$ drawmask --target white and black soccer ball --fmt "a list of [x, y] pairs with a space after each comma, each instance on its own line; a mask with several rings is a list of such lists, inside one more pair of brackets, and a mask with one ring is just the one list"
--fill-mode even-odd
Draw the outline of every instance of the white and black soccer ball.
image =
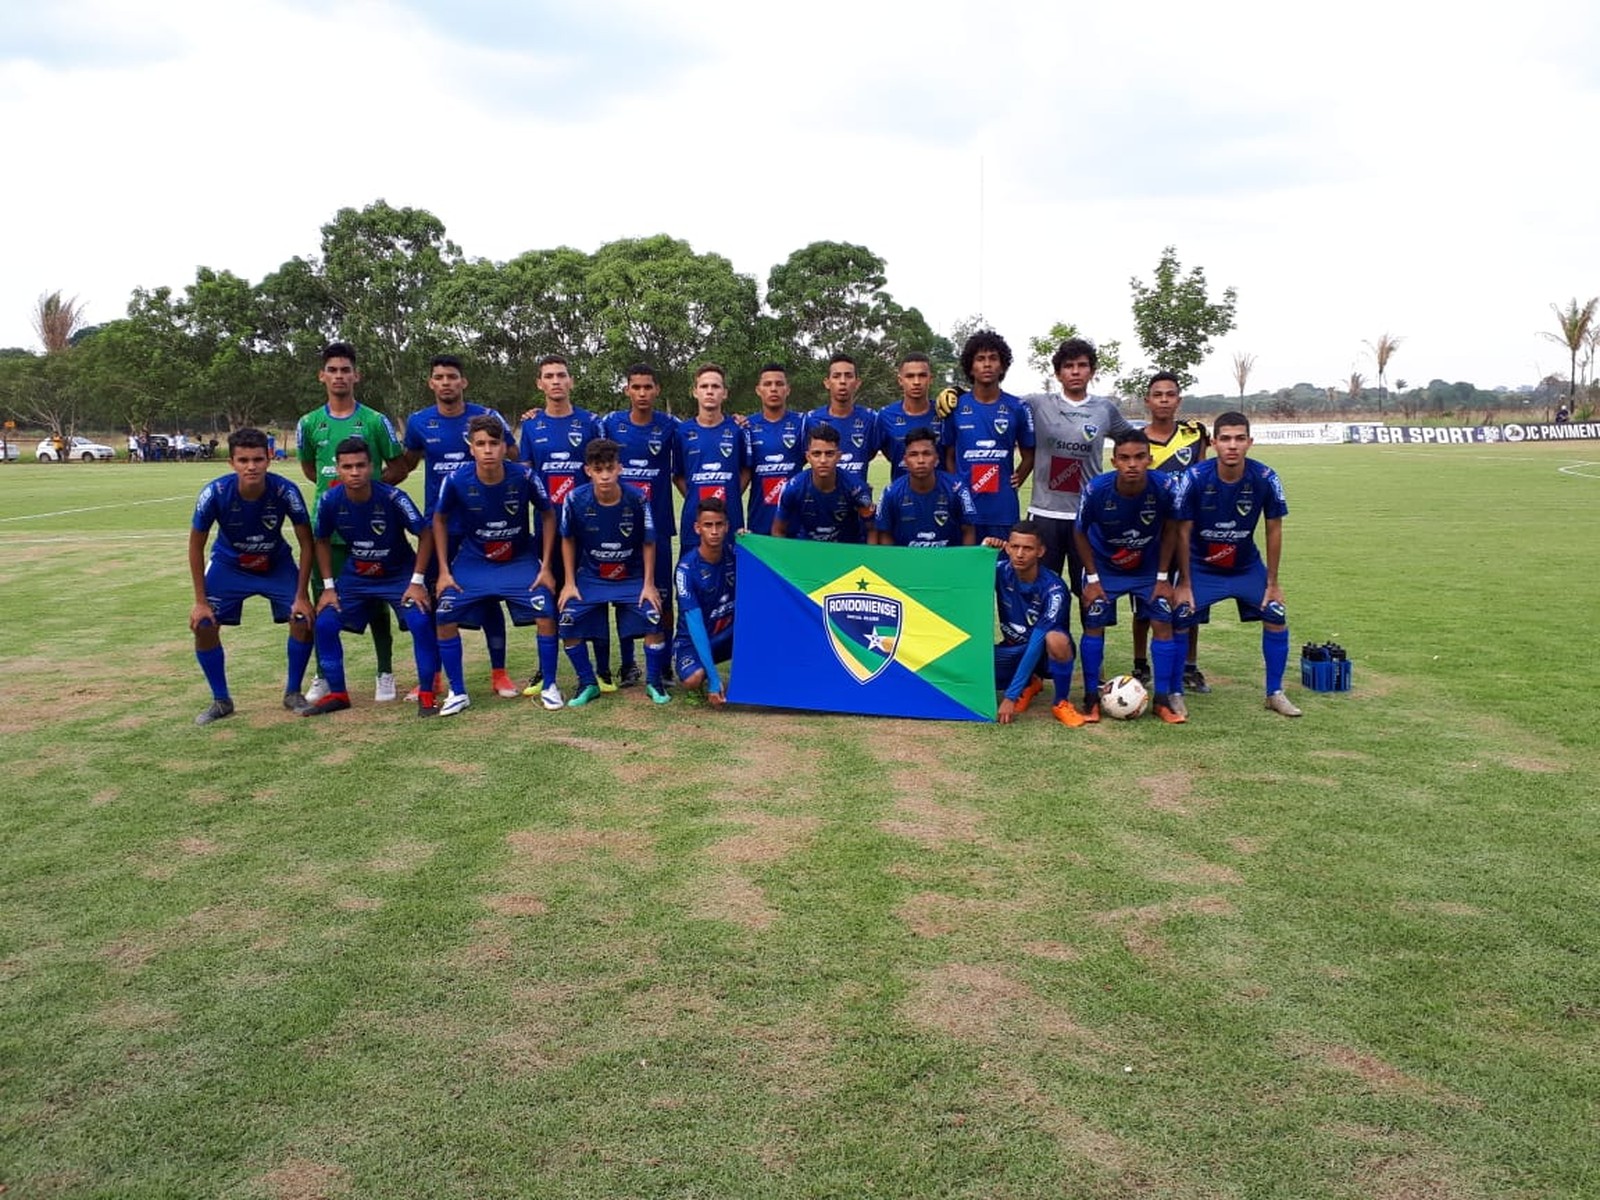
[[1112, 718], [1124, 720], [1137, 718], [1148, 710], [1150, 699], [1148, 691], [1138, 679], [1130, 675], [1121, 675], [1104, 682], [1100, 688], [1102, 709]]

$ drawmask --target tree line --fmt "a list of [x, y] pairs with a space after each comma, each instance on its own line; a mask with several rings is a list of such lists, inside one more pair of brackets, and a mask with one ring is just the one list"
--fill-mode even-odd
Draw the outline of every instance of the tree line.
[[[613, 241], [590, 253], [567, 247], [529, 251], [503, 263], [465, 256], [436, 215], [379, 202], [341, 210], [322, 229], [317, 253], [293, 257], [256, 283], [225, 269], [200, 267], [187, 287], [136, 288], [121, 319], [83, 327], [81, 309], [58, 293], [41, 298], [35, 324], [46, 351], [0, 350], [0, 409], [19, 422], [69, 434], [75, 428], [224, 430], [245, 425], [284, 426], [320, 401], [318, 350], [331, 340], [349, 341], [359, 350], [362, 401], [399, 417], [423, 404], [427, 359], [437, 353], [459, 353], [467, 363], [475, 401], [518, 412], [533, 394], [537, 359], [553, 351], [568, 356], [580, 402], [609, 409], [632, 363], [649, 362], [660, 374], [665, 404], [686, 408], [695, 363], [714, 359], [728, 370], [732, 408], [754, 408], [753, 385], [764, 362], [785, 364], [797, 396], [819, 396], [828, 357], [842, 351], [858, 360], [864, 403], [881, 404], [895, 397], [894, 374], [901, 354], [915, 349], [931, 356], [936, 379], [956, 384], [959, 342], [986, 322], [970, 316], [945, 336], [887, 291], [886, 261], [862, 245], [823, 241], [798, 249], [770, 270], [762, 288], [727, 259], [666, 235]], [[1137, 396], [1154, 369], [1175, 370], [1188, 386], [1213, 337], [1233, 328], [1234, 291], [1212, 302], [1200, 267], [1185, 273], [1168, 246], [1150, 283], [1132, 279], [1134, 322], [1150, 362], [1117, 381]], [[1059, 321], [1037, 338], [1012, 337], [1018, 356], [1011, 390], [1032, 391], [1024, 374], [1030, 365], [1049, 386], [1048, 354], [1078, 327]], [[1121, 346], [1102, 345], [1102, 380], [1124, 368]]]

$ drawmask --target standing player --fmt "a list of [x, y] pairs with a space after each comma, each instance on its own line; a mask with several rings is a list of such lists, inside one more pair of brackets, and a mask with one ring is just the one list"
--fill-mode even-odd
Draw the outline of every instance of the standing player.
[[[239, 624], [243, 601], [253, 595], [268, 599], [275, 623], [289, 622], [288, 669], [283, 698], [284, 707], [296, 712], [307, 702], [300, 689], [312, 650], [312, 612], [306, 597], [312, 559], [312, 544], [307, 511], [297, 486], [270, 472], [266, 434], [246, 427], [229, 435], [229, 460], [233, 473], [213, 480], [200, 491], [193, 514], [188, 542], [188, 560], [195, 599], [189, 619], [198, 662], [212, 691], [212, 703], [194, 719], [201, 726], [231, 716], [235, 710], [228, 688], [219, 626]], [[300, 551], [298, 564], [281, 532], [285, 519], [294, 527]], [[211, 526], [219, 530], [207, 568], [205, 552]]]
[[761, 369], [756, 387], [761, 410], [749, 419], [745, 427], [753, 472], [747, 526], [751, 533], [770, 534], [783, 485], [805, 466], [804, 416], [787, 409], [790, 388], [786, 368], [777, 363], [767, 363]]
[[678, 677], [686, 689], [704, 686], [708, 702], [718, 707], [727, 702], [716, 664], [731, 659], [738, 551], [735, 545], [727, 541], [729, 526], [724, 504], [713, 496], [702, 503], [695, 524], [699, 546], [687, 550], [675, 569], [674, 581], [679, 615], [672, 651]]
[[985, 329], [969, 337], [960, 358], [962, 372], [971, 383], [971, 390], [960, 397], [944, 424], [940, 445], [946, 456], [946, 469], [966, 481], [977, 511], [979, 537], [1006, 540], [1020, 515], [1019, 490], [1033, 470], [1035, 438], [1032, 415], [1028, 406], [1000, 386], [1013, 360], [1011, 348], [1001, 336]]
[[724, 369], [716, 363], [704, 363], [696, 369], [693, 388], [697, 409], [696, 418], [680, 422], [677, 428], [677, 473], [673, 482], [683, 499], [680, 518], [681, 544], [686, 547], [692, 542], [694, 519], [701, 501], [714, 496], [724, 502], [732, 531], [743, 528], [741, 495], [748, 487], [752, 476], [748, 440], [736, 421], [722, 412], [727, 393]]
[[877, 508], [872, 543], [924, 548], [975, 544], [977, 516], [970, 492], [958, 477], [939, 471], [935, 433], [924, 425], [908, 432], [903, 440], [903, 458], [907, 473], [889, 483]]
[[1154, 629], [1156, 668], [1153, 709], [1164, 722], [1176, 724], [1186, 721], [1181, 675], [1182, 649], [1173, 637], [1172, 589], [1167, 568], [1175, 556], [1176, 530], [1173, 520], [1173, 488], [1169, 475], [1150, 471], [1149, 441], [1141, 430], [1129, 430], [1116, 436], [1112, 457], [1114, 470], [1094, 478], [1081, 493], [1079, 512], [1074, 525], [1077, 557], [1084, 565], [1081, 655], [1084, 684], [1083, 714], [1090, 723], [1098, 722], [1106, 627], [1117, 624], [1116, 607], [1121, 596], [1129, 596], [1133, 613]]
[[650, 504], [639, 490], [621, 483], [617, 443], [603, 437], [589, 442], [585, 452], [585, 469], [590, 481], [571, 490], [560, 510], [560, 530], [566, 581], [559, 598], [560, 622], [565, 648], [578, 677], [578, 688], [568, 707], [581, 707], [593, 702], [601, 693], [584, 641], [608, 624], [608, 610], [615, 607], [619, 637], [645, 639], [646, 693], [655, 704], [669, 703], [662, 676], [667, 650], [661, 616], [661, 599], [654, 581], [657, 546]]
[[[305, 477], [316, 485], [314, 501], [318, 501], [337, 478], [335, 447], [350, 435], [364, 438], [372, 452], [373, 464], [385, 482], [397, 483], [404, 477], [405, 469], [390, 467], [405, 452], [387, 416], [356, 401], [354, 389], [360, 378], [354, 349], [348, 343], [334, 342], [323, 348], [319, 379], [325, 387], [326, 404], [301, 417], [297, 429], [298, 459]], [[393, 627], [388, 605], [373, 605], [370, 616], [374, 652], [377, 660], [376, 703], [391, 702], [397, 698], [393, 673]], [[328, 693], [325, 681], [317, 677], [308, 692], [307, 699], [315, 703]], [[343, 542], [334, 540], [335, 574], [342, 569], [345, 551]]]
[[942, 430], [942, 422], [934, 411], [930, 395], [932, 372], [929, 356], [920, 352], [911, 352], [904, 355], [899, 364], [897, 379], [902, 395], [900, 400], [885, 406], [879, 413], [881, 449], [891, 468], [891, 480], [899, 479], [907, 472], [903, 462], [907, 433], [919, 428], [930, 428], [937, 439]]
[[[424, 573], [432, 550], [431, 523], [402, 490], [371, 479], [371, 448], [361, 437], [349, 437], [335, 447], [339, 483], [321, 496], [314, 519], [317, 559], [323, 582], [315, 624], [315, 639], [320, 666], [330, 692], [301, 710], [301, 716], [319, 716], [351, 708], [345, 680], [341, 632], [360, 633], [366, 626], [372, 603], [387, 604], [410, 630], [418, 676], [418, 716], [437, 716], [433, 688], [440, 661]], [[347, 549], [343, 570], [334, 576], [332, 541], [339, 535]], [[419, 536], [421, 553], [413, 549], [406, 532]]]
[[1002, 641], [995, 646], [995, 684], [1005, 692], [997, 714], [1000, 724], [1011, 723], [1016, 715], [1025, 711], [1043, 686], [1037, 677], [1042, 664], [1047, 662], [1055, 693], [1052, 715], [1065, 726], [1077, 728], [1087, 723], [1069, 701], [1074, 649], [1068, 627], [1068, 591], [1060, 577], [1040, 564], [1043, 545], [1033, 521], [1016, 522], [1004, 543], [997, 538], [986, 539], [984, 544], [1005, 549], [996, 566], [996, 603]]
[[[1149, 419], [1144, 431], [1150, 441], [1152, 469], [1169, 473], [1179, 473], [1205, 459], [1209, 439], [1205, 425], [1197, 420], [1177, 420], [1177, 414], [1181, 401], [1179, 381], [1171, 372], [1159, 372], [1151, 378], [1146, 400]], [[1203, 694], [1211, 691], [1197, 661], [1200, 623], [1188, 627], [1186, 660], [1182, 676], [1183, 690]], [[1150, 666], [1145, 654], [1149, 622], [1136, 615], [1133, 627], [1134, 664], [1133, 672], [1143, 683], [1150, 684]]]
[[[639, 490], [650, 505], [656, 540], [654, 581], [663, 601], [662, 628], [669, 628], [672, 619], [671, 582], [675, 528], [672, 497], [676, 462], [676, 418], [654, 408], [661, 391], [654, 367], [641, 362], [628, 368], [626, 390], [628, 408], [607, 414], [601, 421], [602, 436], [618, 443], [622, 482]], [[634, 686], [643, 680], [637, 664], [634, 638], [622, 637], [620, 686]]]
[[1093, 344], [1079, 337], [1065, 340], [1052, 356], [1052, 367], [1064, 393], [1060, 397], [1051, 395], [1029, 399], [1041, 458], [1027, 514], [1036, 521], [1045, 539], [1045, 566], [1061, 574], [1075, 593], [1079, 592], [1082, 569], [1072, 534], [1082, 489], [1101, 472], [1103, 440], [1133, 428], [1110, 398], [1090, 396], [1087, 389], [1097, 370], [1098, 356]]
[[[589, 411], [572, 405], [573, 380], [566, 357], [552, 353], [539, 359], [536, 385], [544, 398], [544, 407], [524, 413], [520, 428], [518, 458], [538, 475], [552, 506], [553, 520], [570, 489], [583, 482], [584, 449], [588, 442], [602, 435], [599, 422]], [[608, 632], [594, 644], [602, 690], [615, 691], [609, 666], [610, 641]], [[555, 679], [542, 676], [542, 672], [531, 679], [523, 694], [530, 694]], [[556, 573], [555, 591], [560, 591], [562, 567], [558, 556], [552, 567]]]
[[[484, 605], [503, 600], [515, 626], [536, 625], [539, 661], [545, 685], [539, 695], [545, 708], [555, 710], [565, 706], [556, 681], [558, 658], [553, 560], [556, 527], [541, 480], [527, 465], [505, 461], [507, 443], [502, 421], [487, 414], [470, 420], [468, 434], [473, 463], [445, 479], [433, 519], [434, 551], [442, 557], [451, 545], [451, 526], [459, 529], [454, 556], [441, 563], [436, 587], [438, 650], [451, 690], [439, 707], [441, 717], [457, 714], [470, 705], [464, 678], [459, 627], [479, 628]], [[535, 513], [543, 513], [538, 548], [530, 531]]]
[[[435, 398], [435, 406], [413, 413], [407, 420], [403, 437], [404, 452], [399, 462], [407, 474], [421, 462], [425, 463], [424, 490], [424, 516], [431, 522], [443, 480], [471, 460], [465, 429], [472, 417], [482, 415], [501, 416], [497, 411], [464, 400], [468, 384], [459, 357], [439, 354], [431, 359], [428, 385]], [[511, 679], [506, 669], [506, 629], [504, 613], [499, 604], [484, 604], [480, 613], [491, 669], [491, 686], [497, 695], [510, 698], [520, 694], [520, 689]], [[435, 573], [440, 560], [430, 554], [425, 557]], [[501, 417], [509, 447], [510, 429]], [[423, 686], [432, 688], [435, 681], [425, 678]], [[443, 562], [454, 555], [453, 544]]]
[[869, 488], [844, 474], [840, 465], [839, 433], [829, 424], [817, 423], [807, 426], [807, 469], [792, 477], [783, 487], [771, 532], [774, 537], [841, 543], [865, 543], [874, 511]]
[[868, 470], [871, 458], [881, 449], [882, 437], [878, 414], [870, 408], [856, 404], [855, 398], [860, 386], [857, 364], [849, 354], [837, 353], [830, 358], [824, 383], [829, 402], [806, 415], [807, 430], [820, 423], [834, 428], [839, 434], [839, 454], [838, 469], [840, 474], [869, 489]]
[[[1247, 456], [1253, 441], [1247, 416], [1231, 411], [1215, 419], [1213, 440], [1217, 458], [1196, 464], [1180, 477], [1175, 508], [1179, 524], [1179, 552], [1184, 572], [1175, 594], [1176, 605], [1192, 604], [1198, 618], [1220, 599], [1234, 598], [1241, 621], [1263, 621], [1262, 648], [1265, 667], [1266, 708], [1289, 718], [1302, 715], [1282, 689], [1289, 648], [1286, 608], [1278, 577], [1282, 548], [1282, 520], [1288, 509], [1280, 479], [1270, 467]], [[1265, 520], [1265, 559], [1255, 546], [1254, 531]]]

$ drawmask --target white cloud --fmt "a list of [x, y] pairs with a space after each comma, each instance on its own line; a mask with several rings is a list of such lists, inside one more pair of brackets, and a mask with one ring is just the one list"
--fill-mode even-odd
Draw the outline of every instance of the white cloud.
[[1586, 151], [1600, 111], [1594, 15], [1574, 2], [1433, 9], [1368, 1], [1320, 10], [1261, 4], [1154, 4], [1128, 11], [944, 0], [910, 9], [830, 0], [794, 8], [712, 1], [678, 13], [640, 5], [591, 7], [582, 18], [484, 2], [464, 14], [374, 1], [319, 8], [285, 1], [219, 6], [192, 0], [82, 0], [35, 19], [0, 66], [0, 117], [29, 173], [7, 193], [13, 236], [0, 286], [0, 345], [31, 343], [26, 314], [38, 293], [59, 287], [88, 301], [92, 320], [117, 317], [133, 285], [183, 287], [201, 263], [258, 278], [292, 255], [315, 253], [319, 228], [338, 208], [382, 198], [433, 210], [468, 254], [504, 259], [527, 249], [666, 232], [724, 254], [758, 279], [791, 251], [822, 237], [864, 243], [890, 261], [890, 291], [943, 327], [981, 307], [1016, 346], [1060, 318], [1132, 347], [1128, 276], [1148, 277], [1164, 244], [1239, 293], [1239, 326], [1201, 371], [1203, 390], [1230, 390], [1229, 352], [1255, 352], [1259, 384], [1328, 383], [1370, 366], [1362, 343], [1386, 331], [1406, 338], [1390, 373], [1513, 384], [1565, 366], [1559, 351], [1538, 337], [1554, 300], [1600, 293], [1600, 243], [1590, 219], [1596, 172]]

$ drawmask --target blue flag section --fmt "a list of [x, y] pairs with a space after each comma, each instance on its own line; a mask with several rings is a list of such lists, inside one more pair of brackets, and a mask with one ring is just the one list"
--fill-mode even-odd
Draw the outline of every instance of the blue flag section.
[[749, 535], [741, 538], [729, 700], [738, 703], [874, 715], [953, 720], [994, 720], [996, 712], [993, 665], [994, 579], [996, 552], [983, 547], [926, 549], [822, 543]]

